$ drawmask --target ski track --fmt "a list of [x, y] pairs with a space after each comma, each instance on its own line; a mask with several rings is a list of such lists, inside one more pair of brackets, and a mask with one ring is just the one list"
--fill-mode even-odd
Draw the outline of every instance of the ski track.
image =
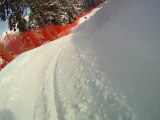
[[64, 116], [62, 106], [62, 104], [58, 90], [57, 75], [56, 76], [57, 72], [58, 62], [61, 56], [62, 52], [60, 52], [60, 54], [58, 56], [57, 60], [55, 64], [55, 68], [53, 72], [54, 74], [53, 86], [54, 88], [54, 93], [55, 103], [57, 104], [55, 104], [58, 116], [58, 120], [64, 120]]
[[[50, 111], [48, 101], [50, 98], [50, 96], [48, 96], [48, 92], [53, 92], [54, 99], [57, 113], [58, 120], [64, 120], [64, 116], [62, 110], [62, 104], [59, 96], [57, 84], [57, 78], [56, 73], [59, 59], [60, 59], [63, 48], [61, 50], [57, 50], [56, 56], [51, 59], [50, 58], [50, 63], [49, 61], [44, 69], [43, 69], [40, 80], [41, 82], [39, 89], [39, 92], [36, 99], [36, 103], [34, 109], [33, 119], [36, 120], [50, 120], [53, 118], [50, 118]], [[50, 72], [52, 68], [54, 68], [53, 73]], [[51, 85], [48, 83], [52, 81], [52, 86]], [[55, 61], [53, 63], [53, 60], [57, 60]], [[48, 77], [48, 73], [50, 73], [49, 75]], [[41, 116], [41, 117], [39, 116], [40, 114]], [[50, 87], [54, 87], [52, 88]]]

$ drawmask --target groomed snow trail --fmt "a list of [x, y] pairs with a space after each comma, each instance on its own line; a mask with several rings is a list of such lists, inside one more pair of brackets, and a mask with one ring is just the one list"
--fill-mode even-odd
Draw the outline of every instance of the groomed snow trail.
[[0, 73], [0, 120], [159, 120], [160, 102], [159, 92], [160, 84], [160, 73], [159, 75], [160, 67], [160, 57], [159, 53], [160, 49], [159, 33], [160, 29], [160, 17], [159, 12], [160, 0], [111, 0], [92, 17], [75, 29], [72, 34], [38, 48], [25, 53], [19, 56]]
[[[3, 99], [0, 100], [0, 105], [1, 111], [0, 117], [11, 116], [10, 110], [14, 117], [12, 120], [16, 119], [17, 120], [53, 120], [51, 119], [60, 120], [72, 120], [107, 119], [122, 119], [131, 120], [134, 116], [127, 104], [122, 96], [120, 97], [115, 94], [108, 85], [108, 82], [104, 75], [97, 69], [96, 64], [96, 58], [93, 51], [89, 49], [83, 50], [79, 48], [73, 46], [72, 42], [69, 41], [72, 36], [68, 36], [63, 40], [57, 41], [56, 45], [52, 44], [48, 44], [42, 47], [27, 53], [21, 62], [21, 64], [17, 64], [10, 73], [3, 77], [0, 86], [2, 90], [1, 93]], [[20, 68], [22, 71], [22, 67], [24, 71], [20, 72]], [[7, 96], [3, 94], [6, 92]], [[42, 54], [37, 54], [37, 52], [40, 53]], [[26, 65], [26, 68], [23, 67]]]

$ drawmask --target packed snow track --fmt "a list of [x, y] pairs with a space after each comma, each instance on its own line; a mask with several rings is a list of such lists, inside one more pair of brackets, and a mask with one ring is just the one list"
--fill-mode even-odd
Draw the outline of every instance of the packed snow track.
[[104, 4], [102, 8], [98, 7], [96, 13], [92, 17], [88, 16], [86, 21], [73, 30], [73, 33], [58, 40], [44, 45], [40, 47], [22, 54], [5, 67], [0, 74], [0, 120], [159, 120], [160, 102], [160, 97], [159, 93], [160, 89], [160, 53], [159, 55], [160, 47], [159, 35], [160, 27], [159, 21], [160, 21], [160, 0], [111, 0], [106, 4]]

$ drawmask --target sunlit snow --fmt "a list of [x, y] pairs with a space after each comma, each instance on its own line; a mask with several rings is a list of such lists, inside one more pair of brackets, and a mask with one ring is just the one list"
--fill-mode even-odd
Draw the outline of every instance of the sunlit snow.
[[160, 86], [160, 62], [160, 57], [159, 53], [160, 49], [159, 33], [160, 29], [159, 0], [111, 0], [100, 9], [91, 18], [88, 14], [86, 21], [74, 29], [73, 33], [56, 41], [44, 45], [28, 52], [24, 53], [18, 57], [0, 72], [0, 120], [83, 120], [159, 120], [160, 102], [159, 90]]

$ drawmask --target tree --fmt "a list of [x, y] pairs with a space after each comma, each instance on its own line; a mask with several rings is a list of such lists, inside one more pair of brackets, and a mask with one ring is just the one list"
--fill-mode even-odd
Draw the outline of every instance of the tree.
[[[9, 30], [14, 30], [19, 29], [20, 32], [22, 32], [49, 24], [64, 25], [71, 23], [75, 21], [78, 15], [83, 13], [88, 9], [84, 3], [83, 0], [0, 0], [0, 17], [1, 21], [5, 21], [8, 19]], [[26, 11], [27, 8], [30, 8], [31, 12], [29, 16], [29, 21], [26, 21], [24, 17], [24, 15]], [[95, 3], [93, 2], [94, 0], [90, 0], [92, 1], [90, 4], [91, 4]]]
[[74, 22], [76, 20], [76, 16], [84, 12], [84, 5], [82, 1], [78, 0], [50, 0], [48, 1], [42, 0], [40, 1], [34, 1], [38, 3], [31, 4], [30, 8], [32, 12], [31, 13], [29, 19], [29, 26], [31, 29], [37, 27], [42, 26], [48, 24], [65, 25]]
[[26, 4], [25, 0], [0, 0], [0, 17], [1, 21], [6, 21], [8, 18], [8, 22], [9, 28], [10, 30], [14, 30], [14, 31], [18, 28], [20, 32], [26, 31], [27, 29], [26, 24], [26, 20], [24, 18], [25, 9], [27, 8], [27, 4]]

